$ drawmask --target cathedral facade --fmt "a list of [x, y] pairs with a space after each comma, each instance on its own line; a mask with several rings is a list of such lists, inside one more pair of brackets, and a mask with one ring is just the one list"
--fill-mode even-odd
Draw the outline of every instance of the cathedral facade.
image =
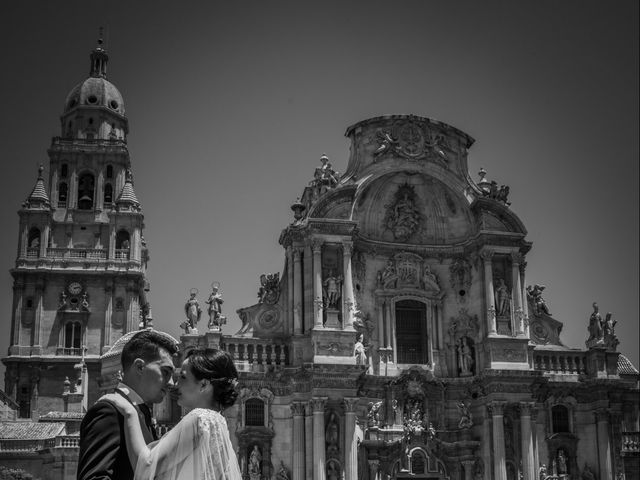
[[[638, 371], [617, 349], [614, 318], [600, 314], [597, 304], [585, 325], [585, 349], [567, 348], [561, 341], [562, 322], [554, 317], [543, 297], [543, 285], [526, 285], [526, 262], [532, 244], [526, 240], [526, 229], [509, 204], [509, 187], [488, 180], [484, 171], [473, 181], [466, 160], [474, 139], [455, 127], [420, 116], [398, 115], [367, 119], [346, 129], [351, 146], [345, 173], [339, 174], [324, 155], [292, 210], [292, 220], [279, 235], [285, 261], [284, 271], [261, 275], [257, 303], [237, 310], [243, 326], [234, 334], [227, 333], [215, 284], [202, 308], [194, 293], [187, 303], [180, 341], [183, 353], [198, 345], [225, 349], [234, 356], [240, 372], [240, 395], [236, 406], [224, 411], [245, 480], [378, 480], [414, 478], [469, 480], [600, 479], [638, 478], [640, 455]], [[14, 277], [14, 304], [3, 401], [5, 410], [32, 421], [0, 421], [0, 463], [23, 468], [31, 466], [44, 479], [73, 478], [77, 456], [77, 425], [88, 404], [117, 383], [120, 348], [140, 328], [153, 328], [145, 290], [147, 250], [142, 235], [143, 219], [133, 185], [126, 140], [128, 126], [120, 93], [106, 78], [107, 55], [100, 44], [91, 54], [91, 76], [70, 92], [63, 111], [61, 136], [52, 139], [48, 184], [40, 172], [35, 187], [20, 211], [20, 237]], [[155, 410], [159, 430], [170, 428], [183, 414], [170, 397]]]

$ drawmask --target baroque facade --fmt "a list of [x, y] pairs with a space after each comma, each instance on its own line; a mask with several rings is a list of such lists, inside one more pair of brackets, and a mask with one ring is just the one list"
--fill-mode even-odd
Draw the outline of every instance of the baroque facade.
[[[509, 205], [509, 188], [487, 180], [484, 170], [476, 182], [470, 176], [466, 158], [474, 139], [452, 126], [422, 117], [402, 115], [371, 118], [346, 129], [352, 145], [345, 173], [338, 174], [325, 155], [293, 207], [293, 220], [279, 235], [285, 259], [284, 271], [260, 276], [257, 303], [237, 311], [243, 326], [234, 334], [223, 333], [225, 322], [215, 284], [207, 301], [209, 318], [206, 327], [195, 292], [187, 302], [180, 340], [184, 352], [197, 345], [224, 348], [235, 357], [240, 373], [240, 396], [236, 405], [225, 412], [245, 480], [381, 480], [401, 478], [432, 478], [458, 480], [608, 479], [637, 478], [640, 455], [638, 371], [617, 349], [614, 318], [601, 315], [596, 304], [590, 319], [585, 319], [585, 349], [567, 348], [560, 339], [562, 322], [554, 318], [543, 297], [544, 285], [526, 286], [526, 257], [531, 247], [524, 226]], [[117, 382], [120, 348], [137, 329], [152, 327], [145, 289], [147, 251], [142, 236], [143, 218], [133, 188], [126, 142], [128, 129], [122, 98], [106, 77], [107, 54], [100, 44], [91, 54], [91, 76], [71, 91], [62, 116], [62, 136], [54, 138], [50, 151], [49, 196], [42, 173], [20, 212], [20, 242], [14, 275], [14, 307], [3, 402], [19, 417], [31, 417], [31, 422], [0, 421], [0, 464], [36, 468], [43, 479], [74, 478], [78, 423], [87, 405]], [[182, 415], [171, 397], [155, 410], [159, 429], [170, 428]]]

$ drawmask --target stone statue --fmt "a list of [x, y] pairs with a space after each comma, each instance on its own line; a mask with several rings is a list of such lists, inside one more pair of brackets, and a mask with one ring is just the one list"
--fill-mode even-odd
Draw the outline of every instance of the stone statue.
[[329, 189], [335, 187], [339, 181], [339, 173], [331, 168], [332, 166], [327, 156], [323, 154], [320, 159], [322, 164], [321, 166], [316, 168], [314, 174], [314, 179], [309, 183], [314, 188], [316, 197]]
[[259, 446], [255, 444], [249, 458], [249, 472], [251, 480], [259, 480], [261, 473], [261, 465], [262, 457], [258, 447]]
[[505, 283], [504, 279], [500, 278], [498, 281], [498, 284], [495, 288], [495, 292], [496, 312], [498, 316], [508, 316], [510, 312], [510, 292], [508, 287]]
[[425, 264], [423, 268], [422, 285], [425, 290], [432, 290], [436, 292], [440, 292], [440, 287], [436, 275], [432, 273], [429, 265]]
[[367, 357], [365, 352], [364, 339], [363, 334], [359, 334], [356, 341], [354, 345], [354, 354], [356, 365], [367, 365]]
[[582, 477], [582, 480], [596, 480], [595, 474], [588, 463], [585, 463], [585, 465], [583, 469], [581, 477]]
[[595, 301], [593, 304], [593, 311], [590, 317], [589, 324], [589, 331], [590, 335], [588, 341], [596, 340], [601, 340], [603, 337], [602, 318], [599, 312], [598, 304]]
[[527, 295], [531, 298], [533, 305], [533, 311], [534, 315], [539, 317], [543, 314], [550, 315], [549, 309], [545, 301], [542, 297], [542, 292], [546, 287], [543, 285], [535, 285], [526, 287]]
[[388, 206], [386, 217], [386, 227], [393, 232], [394, 239], [402, 241], [406, 241], [418, 228], [421, 216], [418, 208], [416, 207], [414, 198], [415, 194], [412, 187], [408, 185], [404, 185], [398, 189], [395, 195], [395, 202], [392, 206]]
[[369, 402], [368, 407], [368, 415], [367, 413], [368, 421], [368, 426], [378, 426], [380, 423], [380, 412], [382, 405], [382, 400], [377, 402]]
[[209, 317], [208, 328], [211, 330], [219, 330], [221, 324], [225, 323], [223, 319], [221, 306], [223, 302], [222, 296], [219, 290], [219, 284], [215, 281], [212, 285], [212, 291], [205, 303], [209, 306], [207, 310]]
[[458, 428], [463, 429], [467, 429], [472, 427], [473, 425], [471, 414], [468, 407], [465, 403], [461, 401], [457, 404], [460, 415], [460, 419], [458, 424]]
[[182, 323], [181, 326], [185, 331], [186, 334], [191, 333], [195, 330], [197, 333], [197, 324], [200, 319], [202, 312], [197, 299], [196, 300], [197, 289], [192, 289], [190, 292], [190, 297], [185, 304], [185, 314], [187, 318], [187, 321]]
[[615, 335], [615, 326], [617, 322], [618, 321], [612, 320], [612, 313], [608, 312], [603, 323], [603, 332], [605, 337]]
[[341, 297], [342, 277], [337, 277], [333, 275], [333, 270], [331, 270], [328, 277], [324, 280], [323, 285], [323, 297], [324, 303], [327, 308], [334, 308], [334, 309], [339, 307], [339, 301]]
[[278, 300], [280, 291], [279, 282], [279, 272], [274, 274], [262, 274], [260, 277], [260, 283], [261, 285], [258, 292], [259, 303], [275, 304]]
[[385, 267], [379, 274], [379, 286], [384, 289], [389, 288], [396, 288], [397, 281], [398, 277], [394, 262], [392, 259], [388, 259]]
[[327, 426], [325, 435], [327, 456], [337, 455], [339, 450], [339, 429], [338, 420], [336, 416], [335, 412], [331, 412]]
[[547, 468], [545, 464], [542, 464], [539, 469], [539, 480], [545, 480], [547, 477]]
[[565, 454], [564, 450], [560, 449], [557, 454], [557, 464], [558, 474], [562, 475], [568, 473], [567, 466], [567, 458]]
[[290, 480], [289, 474], [282, 460], [281, 461], [279, 470], [277, 474], [277, 480]]
[[467, 337], [460, 337], [458, 348], [459, 368], [460, 366], [461, 376], [469, 375], [473, 372], [471, 370], [474, 362], [473, 355], [473, 351], [470, 345]]
[[378, 156], [383, 154], [387, 152], [394, 146], [398, 144], [398, 141], [393, 138], [389, 132], [383, 131], [379, 131], [376, 135], [378, 138], [379, 146], [374, 153], [374, 156]]
[[328, 464], [326, 474], [327, 472], [327, 477], [326, 475], [327, 480], [339, 480], [340, 478], [340, 472], [337, 464], [334, 460]]

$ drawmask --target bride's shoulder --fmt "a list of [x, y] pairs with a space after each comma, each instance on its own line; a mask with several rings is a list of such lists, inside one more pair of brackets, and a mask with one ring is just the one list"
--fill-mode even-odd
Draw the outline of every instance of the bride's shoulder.
[[208, 423], [212, 423], [217, 424], [222, 422], [226, 422], [223, 416], [218, 412], [210, 409], [202, 408], [197, 408], [190, 411], [187, 415], [190, 419], [198, 421], [199, 424]]

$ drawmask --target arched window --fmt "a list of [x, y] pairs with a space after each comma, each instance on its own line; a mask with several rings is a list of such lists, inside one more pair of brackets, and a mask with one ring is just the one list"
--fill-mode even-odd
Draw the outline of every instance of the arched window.
[[552, 427], [554, 433], [570, 433], [569, 424], [569, 412], [567, 407], [563, 405], [556, 405], [552, 407]]
[[81, 175], [78, 182], [78, 209], [83, 210], [90, 210], [93, 208], [94, 190], [94, 177], [91, 173], [86, 173]]
[[401, 364], [427, 364], [429, 360], [427, 344], [428, 336], [426, 321], [426, 305], [422, 302], [411, 300], [403, 300], [396, 303], [396, 332], [397, 354], [397, 362]]
[[424, 453], [419, 450], [415, 450], [411, 457], [411, 473], [416, 474], [424, 474], [426, 471], [426, 461]]
[[250, 398], [245, 403], [245, 426], [265, 426], [264, 407], [264, 403], [262, 400], [255, 398]]
[[109, 179], [113, 178], [113, 166], [111, 165], [107, 165], [106, 170], [106, 178]]
[[58, 191], [58, 206], [66, 206], [67, 202], [68, 187], [66, 182], [62, 182], [59, 184]]
[[28, 236], [27, 251], [27, 257], [35, 257], [39, 256], [40, 246], [40, 230], [35, 227], [30, 229]]
[[130, 237], [129, 233], [125, 230], [119, 230], [116, 235], [116, 258], [129, 258], [130, 250]]
[[63, 344], [65, 349], [75, 349], [64, 353], [72, 354], [77, 351], [81, 348], [81, 334], [82, 330], [80, 322], [70, 322], [65, 324], [64, 329], [64, 342]]
[[104, 202], [105, 204], [110, 203], [108, 204], [112, 203], [113, 199], [113, 188], [111, 184], [107, 183], [104, 188]]

